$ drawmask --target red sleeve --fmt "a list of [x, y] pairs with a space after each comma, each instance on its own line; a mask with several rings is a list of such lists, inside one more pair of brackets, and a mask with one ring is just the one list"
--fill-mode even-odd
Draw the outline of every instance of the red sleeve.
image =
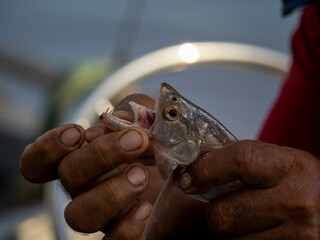
[[290, 72], [283, 86], [279, 96], [260, 134], [259, 139], [263, 141], [305, 150], [320, 156], [320, 3], [316, 3], [311, 5], [305, 9], [301, 19], [300, 25], [293, 38], [292, 44], [293, 60]]

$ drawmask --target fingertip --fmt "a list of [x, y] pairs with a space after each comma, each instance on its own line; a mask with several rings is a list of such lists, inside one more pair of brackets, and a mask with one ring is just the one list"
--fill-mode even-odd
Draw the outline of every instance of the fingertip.
[[104, 239], [108, 239], [112, 240], [115, 239], [119, 239], [119, 236], [122, 236], [124, 240], [125, 239], [141, 239], [143, 234], [143, 233], [147, 220], [151, 213], [152, 209], [152, 204], [148, 203], [150, 202], [140, 202], [138, 203], [130, 209], [128, 213], [123, 216], [114, 226], [113, 228], [108, 230]]
[[52, 148], [54, 144], [55, 145], [56, 151], [66, 151], [68, 152], [82, 145], [86, 138], [86, 133], [82, 126], [79, 125], [74, 123], [70, 123], [50, 130], [45, 133], [35, 140], [35, 144], [40, 146], [44, 149], [49, 150], [53, 150], [48, 148]]
[[137, 128], [130, 128], [124, 130], [120, 133], [121, 135], [119, 139], [119, 144], [122, 150], [123, 150], [127, 152], [134, 151], [138, 150], [142, 152], [146, 150], [148, 146], [149, 142], [149, 139], [146, 133], [146, 132], [141, 129]]
[[212, 155], [211, 151], [207, 154], [203, 155], [198, 159], [186, 168], [185, 170], [182, 174], [179, 179], [179, 183], [181, 190], [188, 194], [196, 194], [203, 193], [210, 189], [210, 188], [214, 186], [215, 182], [211, 179], [215, 177], [214, 170], [213, 172], [211, 168], [213, 167], [211, 163]]
[[114, 235], [116, 235], [120, 234], [124, 235], [129, 239], [141, 239], [142, 237], [145, 226], [150, 215], [153, 207], [151, 203], [144, 201], [138, 203], [134, 206], [132, 208], [118, 223], [116, 227], [116, 232], [115, 230]]
[[152, 206], [150, 203], [146, 202], [141, 202], [143, 203], [138, 204], [135, 210], [134, 211], [134, 219], [139, 221], [143, 221], [147, 219], [150, 215], [151, 214]]
[[133, 165], [134, 166], [130, 166], [128, 171], [127, 172], [127, 178], [131, 184], [133, 184], [135, 186], [143, 185], [147, 180], [147, 176], [146, 172], [141, 166]]
[[137, 131], [141, 134], [142, 140], [142, 144], [141, 149], [144, 151], [148, 148], [149, 144], [149, 137], [147, 133], [143, 129], [139, 128], [134, 128], [132, 129]]
[[[80, 136], [74, 144], [73, 147], [77, 148], [81, 146], [82, 146], [82, 145], [86, 139], [86, 132], [83, 127], [77, 124], [70, 124], [72, 125], [68, 125], [66, 126], [71, 126], [69, 127], [75, 129], [73, 130], [76, 136], [78, 136], [77, 134], [81, 135]], [[75, 132], [77, 131], [78, 133]]]
[[192, 184], [192, 179], [190, 173], [186, 172], [180, 177], [179, 183], [180, 187], [184, 192], [189, 192], [187, 191], [191, 188]]
[[149, 181], [149, 172], [147, 167], [141, 163], [137, 162], [133, 162], [135, 163], [131, 163], [124, 172], [128, 181], [131, 182], [129, 183], [135, 187], [143, 188], [141, 190], [145, 191], [143, 190], [148, 187]]
[[56, 170], [57, 165], [62, 159], [65, 155], [77, 148], [81, 146], [85, 139], [85, 133], [84, 129], [80, 126], [76, 124], [68, 124], [50, 130], [38, 137], [33, 143], [28, 145], [25, 149], [21, 157], [19, 165], [21, 172], [26, 179], [32, 182], [41, 183], [53, 180], [57, 177]]
[[81, 133], [76, 129], [78, 128], [71, 127], [66, 129], [65, 129], [60, 136], [60, 140], [62, 144], [68, 147], [71, 147], [77, 145], [81, 138]]
[[120, 147], [125, 151], [132, 151], [136, 150], [142, 146], [143, 141], [142, 136], [138, 131], [134, 130], [129, 130], [122, 135], [119, 140]]

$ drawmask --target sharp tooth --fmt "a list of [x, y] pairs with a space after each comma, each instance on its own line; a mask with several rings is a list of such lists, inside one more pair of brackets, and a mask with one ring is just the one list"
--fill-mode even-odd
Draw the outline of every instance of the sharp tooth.
[[132, 101], [130, 101], [129, 104], [131, 107], [133, 111], [134, 115], [134, 121], [135, 123], [138, 119], [139, 114], [139, 110], [141, 109], [140, 105]]

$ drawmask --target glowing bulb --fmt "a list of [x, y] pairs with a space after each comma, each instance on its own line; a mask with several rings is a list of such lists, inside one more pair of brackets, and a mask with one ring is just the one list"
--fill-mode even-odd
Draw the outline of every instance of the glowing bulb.
[[181, 46], [179, 49], [179, 56], [181, 60], [187, 63], [191, 63], [196, 62], [199, 58], [199, 50], [192, 44], [190, 43], [186, 43], [182, 45]]

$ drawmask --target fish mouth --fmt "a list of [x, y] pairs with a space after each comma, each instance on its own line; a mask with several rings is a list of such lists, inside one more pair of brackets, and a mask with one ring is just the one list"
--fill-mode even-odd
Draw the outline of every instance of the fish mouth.
[[129, 104], [131, 107], [134, 114], [134, 120], [133, 125], [140, 127], [146, 130], [150, 130], [153, 125], [155, 121], [156, 115], [156, 111], [155, 111], [144, 106], [131, 101]]
[[128, 103], [131, 107], [134, 114], [133, 125], [136, 126], [140, 127], [146, 130], [150, 130], [155, 122], [156, 121], [157, 113], [159, 112], [159, 108], [161, 104], [161, 100], [163, 92], [170, 91], [177, 92], [172, 86], [166, 83], [162, 83], [161, 86], [157, 99], [155, 107], [155, 109], [150, 109], [144, 106], [134, 102], [132, 101]]

